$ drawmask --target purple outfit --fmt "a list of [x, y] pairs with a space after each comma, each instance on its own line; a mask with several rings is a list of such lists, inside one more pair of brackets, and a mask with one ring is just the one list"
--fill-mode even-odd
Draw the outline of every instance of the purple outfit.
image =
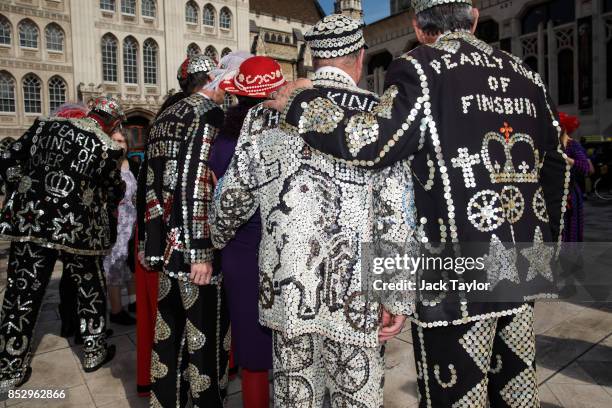
[[[237, 365], [252, 371], [272, 369], [272, 352], [271, 331], [259, 324], [258, 300], [259, 296], [259, 278], [258, 255], [259, 245], [261, 238], [261, 218], [258, 210], [250, 220], [239, 229], [234, 238], [221, 251], [221, 264], [224, 282], [230, 314], [234, 356]], [[225, 134], [222, 130], [212, 146], [209, 165], [218, 180], [224, 176], [234, 154], [238, 138]]]
[[567, 210], [565, 214], [563, 238], [563, 242], [583, 242], [583, 235], [584, 222], [583, 213], [583, 194], [576, 179], [585, 176], [589, 174], [590, 167], [587, 155], [580, 143], [570, 138], [565, 149], [565, 153], [572, 159], [576, 161], [571, 169], [571, 175], [570, 192], [568, 199]]

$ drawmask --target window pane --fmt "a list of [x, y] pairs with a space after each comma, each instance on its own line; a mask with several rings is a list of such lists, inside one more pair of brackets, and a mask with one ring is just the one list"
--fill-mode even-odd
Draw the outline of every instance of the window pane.
[[50, 112], [54, 111], [60, 106], [65, 103], [66, 99], [66, 85], [64, 81], [59, 77], [53, 77], [49, 82], [49, 98]]
[[146, 17], [155, 17], [156, 15], [156, 5], [155, 0], [143, 0], [142, 3], [142, 15]]
[[102, 38], [102, 53], [103, 75], [103, 81], [117, 82], [117, 43], [114, 37], [109, 35]]
[[57, 51], [63, 51], [64, 45], [64, 33], [59, 26], [51, 24], [46, 29], [46, 41], [48, 50]]
[[143, 51], [144, 78], [146, 84], [157, 84], [157, 53], [158, 49], [156, 43], [148, 39], [144, 44]]
[[203, 24], [207, 26], [214, 26], [215, 24], [215, 17], [214, 10], [211, 6], [207, 5], [204, 9], [203, 20]]
[[121, 5], [121, 12], [125, 14], [129, 14], [134, 15], [136, 14], [136, 0], [122, 0]]
[[113, 11], [115, 10], [115, 0], [100, 0], [100, 7], [102, 10]]
[[187, 23], [196, 24], [198, 23], [198, 12], [197, 5], [189, 1], [186, 5], [186, 21]]
[[563, 49], [558, 55], [558, 66], [559, 100], [559, 105], [570, 104], [574, 104], [574, 52], [568, 49]]
[[607, 80], [607, 97], [612, 100], [612, 39], [609, 39], [607, 43], [607, 70], [606, 68], [607, 74], [606, 73]]
[[221, 12], [220, 17], [220, 27], [226, 29], [230, 29], [231, 27], [231, 16], [230, 11], [224, 8]]
[[124, 42], [123, 52], [124, 74], [124, 82], [133, 84], [137, 83], [138, 70], [137, 65], [137, 45], [135, 40], [131, 38], [127, 38]]
[[29, 75], [24, 78], [23, 83], [24, 107], [26, 113], [42, 113], [41, 104], [41, 85], [40, 81], [35, 75]]
[[138, 83], [137, 51], [138, 47], [136, 42], [133, 38], [129, 37], [124, 41], [123, 55], [124, 69], [124, 79], [125, 83], [132, 84]]
[[19, 24], [20, 45], [23, 47], [34, 48], [38, 48], [38, 34], [39, 36], [38, 28], [31, 21], [25, 21]]
[[6, 18], [2, 17], [0, 17], [0, 44], [10, 45], [11, 43], [11, 26], [9, 22]]
[[11, 76], [4, 72], [0, 72], [0, 112], [15, 112], [15, 82]]

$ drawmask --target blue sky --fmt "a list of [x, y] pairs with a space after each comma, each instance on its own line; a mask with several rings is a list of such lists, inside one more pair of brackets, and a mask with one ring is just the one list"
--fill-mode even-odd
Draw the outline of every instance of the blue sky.
[[[388, 16], [390, 12], [389, 5], [390, 2], [387, 0], [361, 0], [364, 8], [364, 18], [367, 24], [368, 23], [381, 19]], [[333, 12], [333, 8], [334, 0], [319, 0], [319, 2], [323, 8], [328, 14]]]

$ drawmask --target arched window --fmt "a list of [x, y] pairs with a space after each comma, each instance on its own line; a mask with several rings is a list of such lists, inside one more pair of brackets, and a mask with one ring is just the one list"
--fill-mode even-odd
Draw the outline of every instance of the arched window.
[[136, 0], [121, 0], [121, 11], [123, 14], [134, 15], [136, 14]]
[[100, 8], [101, 10], [110, 11], [115, 11], [115, 0], [100, 0]]
[[156, 1], [154, 0], [142, 0], [141, 12], [142, 16], [147, 17], [155, 18], [156, 16]]
[[64, 33], [62, 29], [58, 24], [52, 23], [47, 26], [45, 30], [46, 44], [47, 50], [53, 51], [57, 51], [62, 52], [64, 49]]
[[574, 52], [570, 49], [563, 49], [558, 54], [558, 80], [559, 85], [558, 89], [559, 93], [559, 105], [572, 104], [574, 103]]
[[38, 44], [39, 32], [38, 27], [30, 20], [23, 20], [19, 25], [20, 46], [28, 48], [38, 48]]
[[101, 47], [102, 57], [103, 79], [104, 81], [113, 82], [117, 82], [117, 39], [111, 34], [107, 34], [102, 38]]
[[190, 24], [197, 24], [198, 22], [198, 7], [196, 3], [192, 1], [188, 1], [186, 4], [185, 8], [186, 18], [186, 22]]
[[123, 45], [123, 55], [124, 77], [124, 82], [128, 84], [138, 84], [138, 43], [133, 37], [129, 36], [125, 38]]
[[233, 51], [229, 48], [224, 48], [222, 51], [221, 56], [222, 58], [231, 53]]
[[15, 81], [13, 77], [8, 73], [4, 71], [0, 71], [0, 112], [11, 113], [15, 112]]
[[212, 46], [207, 46], [203, 54], [211, 58], [215, 61], [218, 61], [218, 54], [216, 49]]
[[191, 57], [197, 55], [201, 53], [201, 48], [195, 43], [191, 43], [187, 48], [187, 55]]
[[23, 85], [23, 93], [24, 109], [26, 113], [42, 113], [41, 92], [41, 81], [35, 74], [29, 74], [24, 77], [22, 85]]
[[0, 44], [9, 45], [11, 44], [12, 36], [12, 31], [10, 22], [4, 16], [0, 15]]
[[223, 29], [231, 29], [232, 21], [232, 16], [230, 10], [225, 7], [221, 9], [220, 16], [220, 27]]
[[158, 46], [155, 41], [151, 39], [147, 39], [143, 45], [143, 56], [144, 76], [144, 80], [145, 84], [150, 84], [154, 85], [157, 84], [158, 58]]
[[545, 3], [536, 5], [528, 9], [522, 18], [522, 34], [537, 32], [539, 24], [544, 24], [544, 29], [549, 20], [556, 26], [575, 21], [575, 12], [576, 8], [574, 0], [552, 0]]
[[66, 102], [66, 83], [60, 76], [55, 76], [50, 79], [48, 84], [49, 98], [49, 104], [50, 112], [54, 111], [60, 106]]
[[213, 27], [215, 24], [215, 10], [213, 6], [209, 4], [208, 4], [204, 7], [203, 12], [203, 25]]

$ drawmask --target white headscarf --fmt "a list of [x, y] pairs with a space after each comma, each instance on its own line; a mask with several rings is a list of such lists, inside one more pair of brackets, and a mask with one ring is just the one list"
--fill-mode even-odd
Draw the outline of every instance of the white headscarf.
[[253, 55], [245, 51], [237, 51], [228, 54], [221, 59], [216, 69], [213, 70], [208, 74], [214, 77], [214, 80], [207, 84], [204, 88], [206, 90], [216, 90], [221, 82], [227, 79], [233, 78], [238, 73], [240, 65]]

